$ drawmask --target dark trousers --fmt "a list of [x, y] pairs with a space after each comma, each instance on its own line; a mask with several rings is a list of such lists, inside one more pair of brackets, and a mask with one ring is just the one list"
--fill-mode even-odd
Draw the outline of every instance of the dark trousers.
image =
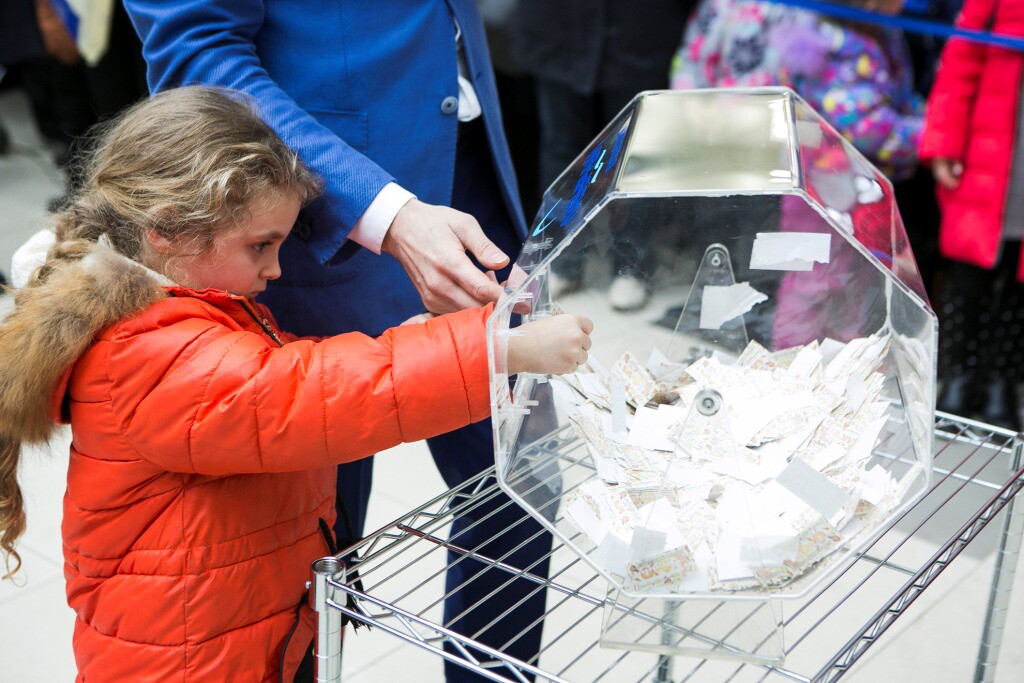
[[[537, 79], [536, 88], [541, 137], [540, 164], [540, 180], [542, 193], [583, 151], [602, 130], [632, 99], [642, 88], [610, 88], [587, 95], [579, 94], [556, 82]], [[649, 234], [643, 230], [631, 230], [629, 239], [615, 239], [615, 225], [609, 225], [613, 274], [648, 278], [654, 267], [653, 250], [647, 240], [642, 240]], [[577, 279], [582, 276], [584, 249], [565, 251], [556, 268], [557, 274], [572, 279]]]
[[614, 88], [587, 95], [577, 93], [559, 83], [538, 78], [535, 84], [541, 133], [540, 178], [542, 192], [557, 178], [616, 114], [629, 103], [640, 89]]
[[895, 197], [910, 243], [914, 256], [927, 292], [933, 299], [936, 293], [934, 290], [936, 277], [941, 265], [938, 249], [938, 227], [941, 221], [941, 216], [936, 198], [935, 182], [929, 170], [919, 168], [912, 177], [894, 184]]
[[[467, 586], [444, 601], [444, 620], [447, 627], [522, 660], [530, 660], [539, 651], [545, 597], [535, 584], [521, 579], [509, 583], [510, 574], [475, 561], [463, 560], [446, 573], [446, 594], [458, 586]], [[551, 550], [552, 537], [533, 521], [513, 525], [525, 513], [503, 494], [463, 515], [452, 525], [451, 536], [461, 548], [481, 548], [482, 554], [547, 577], [548, 560], [533, 564]], [[490, 238], [514, 260], [521, 245], [501, 197], [482, 123], [479, 119], [471, 124], [460, 124], [452, 207], [475, 216]], [[494, 464], [493, 440], [490, 420], [485, 420], [427, 441], [434, 461], [446, 484], [452, 488]], [[339, 466], [338, 492], [347, 509], [348, 525], [340, 514], [335, 530], [343, 547], [347, 538], [362, 536], [372, 478], [372, 458]], [[486, 680], [459, 667], [445, 662], [446, 679], [451, 682]], [[460, 557], [452, 552], [449, 563]], [[500, 281], [508, 273], [498, 273]]]

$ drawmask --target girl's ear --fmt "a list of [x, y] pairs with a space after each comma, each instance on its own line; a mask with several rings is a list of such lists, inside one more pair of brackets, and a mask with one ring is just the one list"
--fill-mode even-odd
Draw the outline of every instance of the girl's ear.
[[155, 231], [151, 229], [147, 229], [145, 233], [148, 244], [155, 252], [162, 254], [170, 254], [174, 252], [175, 246], [173, 242]]

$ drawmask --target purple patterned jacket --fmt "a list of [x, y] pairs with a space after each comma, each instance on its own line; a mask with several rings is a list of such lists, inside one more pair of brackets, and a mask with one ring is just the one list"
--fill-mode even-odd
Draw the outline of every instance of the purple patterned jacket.
[[900, 180], [912, 175], [917, 163], [916, 151], [922, 128], [923, 102], [913, 90], [910, 61], [902, 34], [843, 25], [809, 11], [755, 0], [703, 0], [686, 28], [683, 42], [672, 63], [672, 87], [678, 89], [780, 85], [791, 87], [824, 116], [843, 136], [893, 180]]

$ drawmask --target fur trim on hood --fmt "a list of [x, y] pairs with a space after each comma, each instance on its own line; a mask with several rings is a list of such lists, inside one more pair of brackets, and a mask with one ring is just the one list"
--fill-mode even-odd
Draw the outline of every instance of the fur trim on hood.
[[74, 364], [104, 328], [138, 313], [167, 295], [157, 274], [100, 244], [90, 243], [74, 249], [85, 256], [76, 260], [55, 260], [46, 265], [25, 288], [14, 292], [15, 310], [0, 324], [0, 435], [30, 443], [45, 441], [52, 433], [60, 416], [54, 409], [62, 399], [53, 395]]

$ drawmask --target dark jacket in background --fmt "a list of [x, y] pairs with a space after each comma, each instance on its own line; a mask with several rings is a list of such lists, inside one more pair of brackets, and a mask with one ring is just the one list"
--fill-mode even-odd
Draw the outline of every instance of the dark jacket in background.
[[681, 40], [684, 26], [690, 11], [696, 3], [691, 0], [520, 0], [514, 38], [519, 61], [525, 70], [536, 77], [560, 83], [583, 95], [610, 88], [634, 87], [638, 90], [666, 87], [668, 66]]
[[0, 66], [9, 66], [23, 61], [41, 58], [45, 55], [44, 45], [37, 24], [33, 0], [1, 0], [0, 5]]

